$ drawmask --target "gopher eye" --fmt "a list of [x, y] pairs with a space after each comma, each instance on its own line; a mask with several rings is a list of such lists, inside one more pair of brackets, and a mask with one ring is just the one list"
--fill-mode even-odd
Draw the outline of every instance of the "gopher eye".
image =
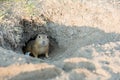
[[39, 38], [41, 38], [40, 35]]
[[50, 38], [48, 36], [45, 37]]

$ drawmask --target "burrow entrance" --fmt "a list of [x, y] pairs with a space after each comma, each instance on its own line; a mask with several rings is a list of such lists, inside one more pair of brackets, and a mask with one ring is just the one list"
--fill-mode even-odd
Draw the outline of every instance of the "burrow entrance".
[[[49, 31], [50, 30], [47, 30], [45, 26], [40, 24], [36, 22], [35, 21], [34, 19], [26, 20], [28, 19], [23, 19], [20, 21], [20, 25], [22, 26], [23, 31], [21, 35], [22, 35], [21, 38], [21, 42], [19, 42], [23, 45], [20, 45], [21, 49], [22, 49], [22, 53], [25, 54], [24, 52], [24, 48], [28, 42], [35, 39], [38, 34], [47, 34], [50, 42], [49, 45], [49, 55], [53, 53], [53, 51], [59, 48], [58, 43], [55, 38], [52, 37]], [[45, 56], [44, 53], [43, 55], [39, 55], [39, 58]], [[32, 53], [30, 56], [34, 57], [33, 56]]]

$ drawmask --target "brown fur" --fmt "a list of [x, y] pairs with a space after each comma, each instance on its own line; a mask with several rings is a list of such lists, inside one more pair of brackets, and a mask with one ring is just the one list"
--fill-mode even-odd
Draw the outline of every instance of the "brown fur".
[[35, 40], [32, 40], [27, 43], [25, 48], [25, 52], [29, 52], [32, 53], [33, 56], [38, 57], [38, 55], [43, 54], [45, 54], [46, 57], [50, 57], [48, 56], [49, 48], [49, 38], [48, 40], [47, 35], [43, 34], [39, 34]]

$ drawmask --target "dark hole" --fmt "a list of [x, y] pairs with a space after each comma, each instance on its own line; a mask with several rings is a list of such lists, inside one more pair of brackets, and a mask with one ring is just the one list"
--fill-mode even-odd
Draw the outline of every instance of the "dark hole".
[[[58, 47], [57, 44], [56, 39], [55, 39], [50, 36], [48, 36], [49, 40], [50, 40], [49, 47], [49, 56], [51, 54], [53, 50], [54, 50]], [[25, 50], [27, 44], [31, 41], [36, 39], [37, 35], [31, 38], [26, 42], [25, 41], [25, 46], [22, 47], [22, 50], [24, 54], [26, 53]], [[40, 58], [46, 57], [45, 56], [45, 54], [41, 54], [37, 57]], [[29, 54], [31, 55], [29, 56], [34, 57], [32, 53]]]

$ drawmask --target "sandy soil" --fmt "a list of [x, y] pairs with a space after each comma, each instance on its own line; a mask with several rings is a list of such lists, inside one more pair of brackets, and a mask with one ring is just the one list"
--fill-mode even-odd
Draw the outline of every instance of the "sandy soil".
[[[26, 1], [24, 0], [16, 1], [0, 2], [1, 9], [0, 10], [0, 48], [0, 80], [120, 80], [120, 23], [120, 19], [119, 0], [114, 2], [111, 0], [110, 1], [104, 0], [105, 1], [97, 0], [86, 1], [72, 0], [44, 0], [46, 1], [38, 0], [35, 1], [31, 0]], [[21, 48], [28, 39], [32, 36], [41, 31], [45, 32], [51, 37], [51, 42], [53, 45], [51, 49], [50, 57], [48, 58], [40, 57], [42, 58], [34, 58], [23, 54]], [[35, 21], [34, 26], [29, 23], [31, 14]], [[26, 19], [27, 21], [24, 26], [20, 24], [22, 19]]]

